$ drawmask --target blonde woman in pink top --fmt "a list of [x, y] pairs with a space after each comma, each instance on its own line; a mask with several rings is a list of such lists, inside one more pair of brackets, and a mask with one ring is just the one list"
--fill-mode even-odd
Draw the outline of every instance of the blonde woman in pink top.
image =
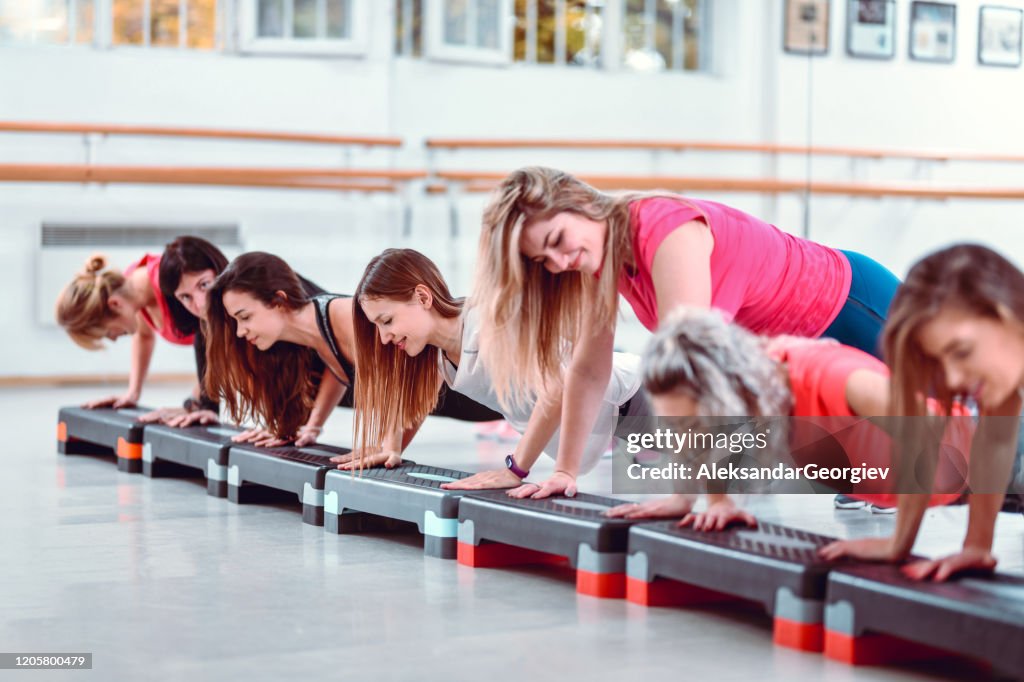
[[651, 330], [678, 305], [713, 307], [754, 333], [768, 335], [828, 336], [877, 356], [877, 343], [890, 301], [898, 284], [897, 278], [877, 262], [859, 254], [841, 251], [788, 234], [748, 214], [721, 204], [662, 193], [607, 195], [568, 174], [550, 168], [532, 167], [513, 172], [500, 185], [484, 213], [473, 304], [480, 307], [481, 347], [500, 400], [515, 403], [550, 383], [563, 381], [560, 363], [566, 343], [572, 343], [572, 359], [565, 375], [560, 446], [554, 475], [542, 484], [528, 484], [514, 490], [512, 494], [539, 498], [558, 493], [573, 494], [581, 449], [592, 427], [610, 371], [619, 293], [630, 303], [642, 323]]

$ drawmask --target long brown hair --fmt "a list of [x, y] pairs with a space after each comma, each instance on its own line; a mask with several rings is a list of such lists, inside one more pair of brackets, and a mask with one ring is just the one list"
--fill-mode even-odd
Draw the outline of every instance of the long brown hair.
[[[614, 196], [599, 191], [567, 173], [550, 168], [530, 167], [514, 171], [498, 187], [484, 213], [479, 245], [478, 264], [471, 304], [481, 309], [481, 355], [486, 358], [497, 397], [503, 405], [521, 403], [550, 384], [560, 385], [566, 347], [579, 339], [585, 309], [593, 310], [595, 323], [613, 330], [618, 306], [618, 281], [624, 266], [633, 262], [629, 215], [629, 203], [644, 195], [634, 194]], [[572, 212], [595, 221], [606, 221], [608, 228], [604, 244], [605, 259], [598, 280], [578, 272], [554, 274], [519, 253], [519, 239], [529, 222], [547, 219], [560, 212]]]
[[924, 354], [918, 339], [918, 334], [922, 326], [948, 307], [957, 307], [980, 316], [1020, 324], [1024, 321], [1024, 274], [1008, 260], [990, 248], [974, 244], [959, 244], [936, 252], [924, 258], [913, 266], [892, 301], [883, 335], [884, 356], [892, 372], [890, 404], [894, 415], [920, 416], [927, 414], [926, 399], [932, 396], [942, 402], [946, 414], [951, 414], [954, 395], [949, 390], [941, 365]]
[[209, 293], [207, 320], [203, 323], [206, 340], [207, 367], [204, 383], [207, 394], [225, 401], [233, 419], [238, 422], [251, 418], [282, 438], [293, 438], [302, 424], [307, 420], [313, 404], [314, 381], [311, 375], [311, 350], [281, 340], [265, 351], [261, 351], [236, 335], [237, 323], [224, 308], [223, 295], [228, 291], [247, 293], [265, 305], [292, 311], [298, 310], [308, 303], [299, 278], [283, 259], [268, 253], [251, 252], [239, 256], [218, 276]]
[[107, 257], [100, 255], [94, 255], [87, 260], [83, 269], [60, 293], [55, 308], [55, 316], [59, 325], [64, 328], [75, 343], [89, 350], [97, 350], [103, 347], [101, 341], [107, 334], [106, 325], [117, 316], [109, 307], [109, 299], [125, 285], [126, 280], [122, 273], [114, 269], [108, 269]]
[[449, 319], [459, 317], [464, 301], [452, 297], [447, 284], [436, 265], [423, 254], [411, 249], [387, 249], [369, 262], [354, 294], [353, 318], [357, 367], [363, 377], [369, 376], [374, 379], [356, 382], [354, 401], [355, 410], [354, 419], [355, 449], [361, 453], [381, 447], [385, 436], [399, 428], [404, 429], [423, 420], [437, 405], [440, 349], [429, 347], [413, 358], [392, 344], [382, 345], [375, 324], [366, 317], [360, 304], [363, 300], [384, 299], [406, 302], [412, 299], [419, 284], [425, 286], [432, 294], [432, 308], [443, 317]]

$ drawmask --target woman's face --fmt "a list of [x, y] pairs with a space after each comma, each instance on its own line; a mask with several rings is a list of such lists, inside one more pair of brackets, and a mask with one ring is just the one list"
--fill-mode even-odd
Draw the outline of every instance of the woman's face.
[[573, 212], [561, 212], [547, 219], [532, 221], [525, 226], [520, 236], [519, 249], [525, 257], [544, 266], [550, 272], [556, 274], [571, 271], [579, 271], [591, 276], [599, 273], [604, 257], [604, 247], [607, 225], [606, 221], [595, 221]]
[[207, 292], [216, 278], [216, 274], [211, 268], [197, 272], [187, 272], [182, 274], [179, 284], [175, 291], [174, 296], [190, 314], [201, 319], [206, 319], [207, 297]]
[[418, 287], [410, 301], [403, 301], [386, 298], [361, 298], [360, 305], [365, 315], [376, 327], [382, 344], [393, 343], [400, 350], [412, 358], [421, 353], [428, 344], [435, 327], [432, 315], [432, 299], [425, 287]]
[[279, 340], [288, 322], [287, 311], [283, 308], [266, 305], [247, 292], [228, 290], [223, 295], [222, 300], [227, 313], [236, 323], [236, 336], [245, 339], [261, 351], [266, 351]]
[[981, 409], [993, 409], [1001, 405], [1024, 384], [1024, 328], [996, 318], [982, 316], [959, 307], [947, 307], [920, 328], [916, 338], [925, 354], [941, 365], [947, 386], [952, 392], [973, 397]]

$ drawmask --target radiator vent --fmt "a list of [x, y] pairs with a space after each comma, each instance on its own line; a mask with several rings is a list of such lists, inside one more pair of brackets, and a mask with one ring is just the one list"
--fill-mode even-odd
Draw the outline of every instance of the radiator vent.
[[57, 223], [43, 223], [40, 243], [43, 248], [52, 247], [105, 247], [138, 246], [151, 248], [155, 245], [163, 245], [172, 241], [179, 236], [186, 235], [204, 238], [217, 246], [240, 248], [239, 226], [226, 224], [182, 225], [177, 226], [144, 224], [116, 225], [92, 225]]

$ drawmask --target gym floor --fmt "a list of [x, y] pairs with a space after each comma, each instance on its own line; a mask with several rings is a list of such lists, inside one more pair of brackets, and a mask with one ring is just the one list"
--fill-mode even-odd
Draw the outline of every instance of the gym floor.
[[[978, 669], [962, 661], [856, 669], [809, 654], [773, 647], [769, 618], [753, 609], [717, 606], [690, 610], [640, 607], [627, 602], [576, 596], [572, 572], [548, 568], [472, 569], [422, 555], [420, 535], [395, 533], [335, 536], [302, 523], [299, 504], [235, 505], [206, 495], [203, 479], [154, 479], [120, 473], [109, 459], [56, 454], [55, 428], [57, 408], [113, 392], [106, 388], [0, 390], [0, 407], [10, 430], [4, 476], [0, 477], [2, 557], [0, 564], [0, 648], [7, 652], [93, 653], [93, 671], [1, 672], [0, 679], [111, 679], [140, 678], [259, 681], [284, 679], [421, 680], [674, 678], [726, 680], [772, 679], [879, 680], [977, 679]], [[745, 503], [762, 518], [841, 538], [890, 533], [894, 517], [833, 509], [830, 495], [749, 499]], [[498, 465], [509, 445], [476, 439], [474, 425], [430, 418], [407, 454], [417, 462], [474, 471]], [[957, 550], [965, 527], [966, 507], [929, 510], [916, 551], [934, 557]], [[1001, 571], [1024, 575], [1024, 516], [1000, 514], [995, 550]], [[324, 442], [350, 445], [350, 414], [340, 409], [328, 423]], [[148, 405], [178, 404], [189, 387], [163, 385], [147, 389]], [[586, 492], [610, 494], [610, 460], [580, 482]], [[552, 469], [546, 457], [539, 475]]]

